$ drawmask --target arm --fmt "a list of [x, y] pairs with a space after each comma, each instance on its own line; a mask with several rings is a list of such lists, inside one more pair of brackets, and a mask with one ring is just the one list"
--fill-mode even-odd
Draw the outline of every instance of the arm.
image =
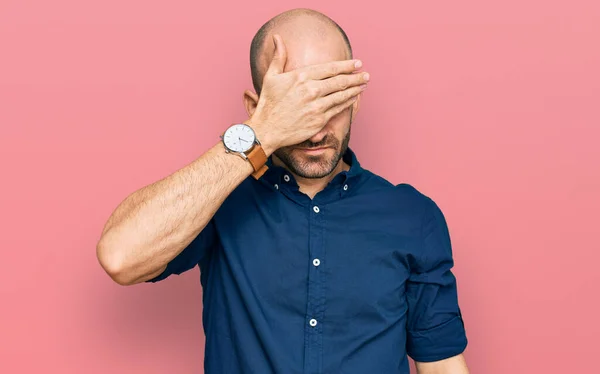
[[425, 363], [421, 362], [415, 362], [416, 369], [418, 374], [469, 374], [469, 371], [467, 367], [466, 362], [463, 355], [459, 353], [459, 355], [446, 359], [438, 361]]
[[[246, 178], [253, 172], [252, 166], [240, 157], [225, 153], [224, 147], [221, 142], [190, 164], [167, 177], [135, 192], [126, 198], [111, 215], [105, 226], [101, 237], [97, 245], [97, 255], [100, 263], [113, 280], [122, 285], [139, 283], [152, 278], [164, 270], [168, 262], [177, 256], [204, 228], [228, 195]], [[267, 148], [265, 152], [273, 152]]]
[[419, 374], [463, 374], [468, 373], [462, 354], [467, 346], [466, 332], [458, 302], [457, 281], [451, 270], [454, 264], [450, 236], [444, 215], [434, 201], [426, 197], [421, 224], [420, 244], [411, 262], [411, 273], [407, 282], [408, 317], [407, 322], [407, 352], [415, 362]]

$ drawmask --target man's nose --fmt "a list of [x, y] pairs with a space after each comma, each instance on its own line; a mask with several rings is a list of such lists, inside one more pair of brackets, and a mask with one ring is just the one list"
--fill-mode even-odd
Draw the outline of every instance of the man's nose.
[[326, 125], [316, 134], [313, 137], [309, 138], [309, 141], [313, 143], [318, 143], [322, 142], [325, 137], [330, 133], [330, 130], [328, 129], [328, 125]]

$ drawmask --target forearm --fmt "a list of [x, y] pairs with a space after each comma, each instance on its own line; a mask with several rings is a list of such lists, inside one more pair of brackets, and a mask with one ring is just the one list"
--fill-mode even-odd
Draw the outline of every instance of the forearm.
[[462, 354], [440, 361], [423, 363], [421, 362], [415, 362], [416, 369], [418, 374], [469, 374], [469, 371], [465, 361], [464, 356]]
[[163, 179], [145, 187], [131, 194], [117, 207], [107, 222], [97, 246], [97, 256], [102, 266], [115, 281], [121, 284], [131, 284], [144, 281], [158, 273], [192, 241], [209, 222], [228, 195], [245, 179], [253, 172], [252, 166], [237, 155], [225, 153], [224, 147], [221, 141], [203, 155], [185, 167]]

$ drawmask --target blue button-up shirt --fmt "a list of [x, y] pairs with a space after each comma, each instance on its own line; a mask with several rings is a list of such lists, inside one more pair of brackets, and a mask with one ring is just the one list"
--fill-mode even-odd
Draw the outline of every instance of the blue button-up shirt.
[[300, 191], [292, 174], [268, 160], [269, 171], [257, 181], [250, 177], [232, 192], [206, 227], [188, 247], [169, 263], [164, 273], [150, 281], [155, 282], [199, 265], [203, 290], [203, 324], [206, 338], [204, 367], [206, 374], [301, 374], [333, 373], [356, 374], [409, 374], [407, 355], [420, 362], [436, 361], [462, 353], [468, 343], [457, 299], [457, 284], [451, 270], [453, 262], [449, 233], [443, 214], [433, 201], [408, 184], [394, 185], [362, 167], [350, 148], [343, 157], [351, 169], [337, 174], [327, 186], [312, 199]]

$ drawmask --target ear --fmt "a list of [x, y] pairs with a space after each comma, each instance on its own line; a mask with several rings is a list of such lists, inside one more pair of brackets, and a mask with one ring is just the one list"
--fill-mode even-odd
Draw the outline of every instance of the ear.
[[358, 112], [360, 108], [360, 102], [362, 97], [362, 93], [361, 93], [357, 96], [357, 100], [352, 104], [351, 109], [351, 123], [352, 123]]
[[255, 92], [249, 90], [245, 90], [243, 97], [243, 102], [247, 112], [248, 116], [251, 117], [254, 113], [258, 104], [259, 97], [258, 96]]

